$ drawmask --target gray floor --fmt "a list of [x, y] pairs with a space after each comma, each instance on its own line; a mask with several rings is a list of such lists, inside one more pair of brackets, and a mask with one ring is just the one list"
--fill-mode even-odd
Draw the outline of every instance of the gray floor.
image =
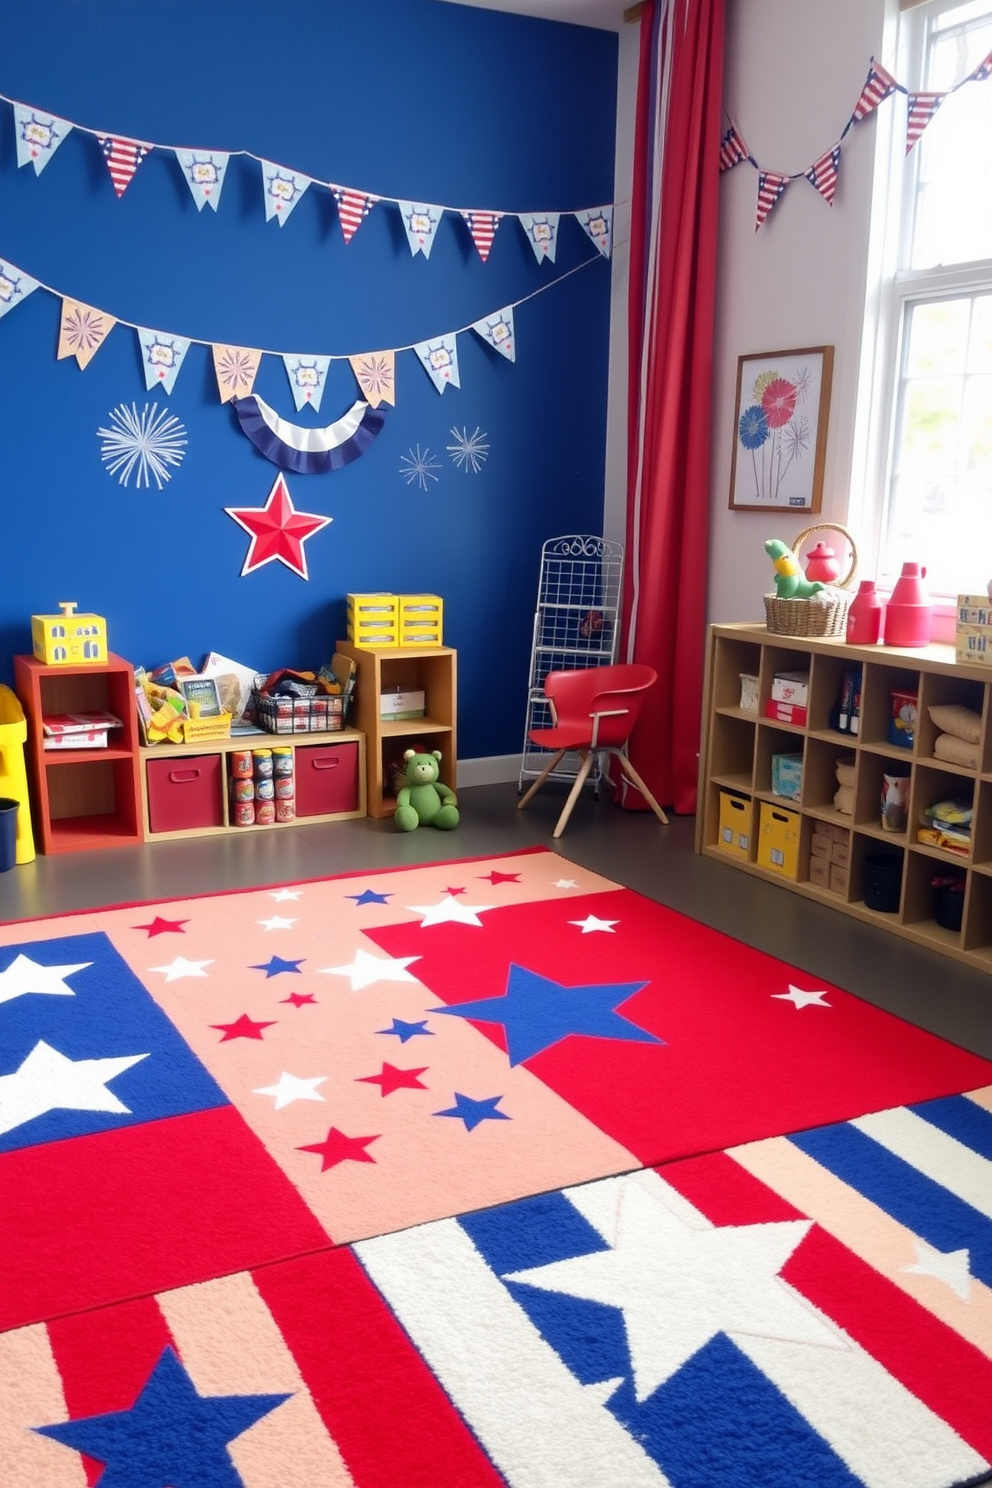
[[553, 847], [563, 858], [593, 870], [854, 993], [986, 1057], [992, 1058], [992, 977], [694, 853], [692, 818], [674, 818], [666, 829], [649, 814], [629, 814], [586, 791], [557, 845], [550, 836], [565, 794], [562, 786], [548, 785], [519, 813], [515, 784], [462, 789], [458, 797], [463, 820], [455, 832], [398, 833], [390, 821], [359, 820], [328, 825], [158, 843], [144, 847], [44, 856], [0, 875], [0, 922], [125, 902], [165, 899], [232, 888], [288, 882], [336, 873], [512, 851], [535, 844]]

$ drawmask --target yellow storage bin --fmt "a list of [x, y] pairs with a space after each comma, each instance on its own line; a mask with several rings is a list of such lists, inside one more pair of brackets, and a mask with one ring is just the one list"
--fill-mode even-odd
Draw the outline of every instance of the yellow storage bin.
[[796, 880], [798, 876], [800, 832], [802, 819], [800, 813], [787, 810], [764, 800], [760, 805], [759, 830], [757, 849], [757, 865], [785, 878]]
[[18, 865], [34, 861], [35, 851], [24, 752], [27, 735], [27, 723], [21, 704], [12, 689], [0, 683], [0, 798], [17, 801], [18, 805], [15, 839], [15, 860]]
[[81, 663], [107, 663], [107, 627], [105, 618], [92, 614], [75, 614], [76, 602], [59, 602], [61, 613], [57, 615], [38, 614], [31, 617], [33, 655], [46, 665], [73, 665]]
[[752, 801], [748, 798], [739, 796], [727, 791], [720, 791], [718, 845], [720, 850], [747, 861], [749, 856], [753, 811]]
[[399, 595], [400, 644], [404, 646], [438, 646], [442, 645], [443, 623], [443, 601], [439, 596], [430, 594]]
[[398, 647], [400, 640], [399, 595], [385, 593], [347, 594], [347, 638], [356, 645], [370, 647]]

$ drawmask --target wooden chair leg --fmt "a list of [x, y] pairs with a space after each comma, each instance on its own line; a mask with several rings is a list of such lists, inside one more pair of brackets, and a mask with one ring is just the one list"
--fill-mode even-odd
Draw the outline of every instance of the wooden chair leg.
[[522, 809], [556, 767], [567, 751], [563, 749], [557, 752], [544, 770], [537, 778], [518, 802], [517, 809]]
[[618, 751], [616, 756], [623, 771], [647, 801], [654, 813], [663, 824], [669, 824], [669, 819], [637, 772], [628, 758], [623, 752]]
[[570, 816], [576, 801], [588, 777], [593, 765], [594, 756], [588, 752], [582, 751], [582, 764], [552, 835], [556, 839], [561, 836]]

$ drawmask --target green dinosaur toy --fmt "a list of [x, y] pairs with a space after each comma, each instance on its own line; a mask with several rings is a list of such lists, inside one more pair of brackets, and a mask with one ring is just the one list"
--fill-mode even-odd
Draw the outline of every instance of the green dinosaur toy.
[[794, 553], [785, 542], [777, 539], [771, 539], [765, 542], [765, 551], [772, 560], [775, 571], [775, 584], [777, 598], [807, 598], [826, 588], [822, 582], [807, 580], [804, 576]]
[[438, 779], [441, 753], [436, 750], [429, 754], [408, 749], [403, 755], [406, 762], [405, 783], [397, 794], [397, 804], [394, 820], [398, 830], [411, 831], [423, 824], [446, 830], [457, 826], [459, 819], [455, 793]]

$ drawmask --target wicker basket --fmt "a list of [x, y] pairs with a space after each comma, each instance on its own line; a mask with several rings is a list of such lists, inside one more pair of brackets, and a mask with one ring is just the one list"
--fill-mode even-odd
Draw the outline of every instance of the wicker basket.
[[794, 540], [793, 551], [798, 561], [803, 544], [816, 533], [826, 531], [842, 533], [851, 548], [850, 568], [844, 578], [810, 598], [780, 598], [773, 592], [764, 595], [767, 628], [770, 633], [796, 637], [843, 637], [846, 633], [847, 614], [854, 596], [853, 586], [858, 564], [857, 549], [853, 536], [845, 527], [835, 523], [820, 523], [806, 529]]

